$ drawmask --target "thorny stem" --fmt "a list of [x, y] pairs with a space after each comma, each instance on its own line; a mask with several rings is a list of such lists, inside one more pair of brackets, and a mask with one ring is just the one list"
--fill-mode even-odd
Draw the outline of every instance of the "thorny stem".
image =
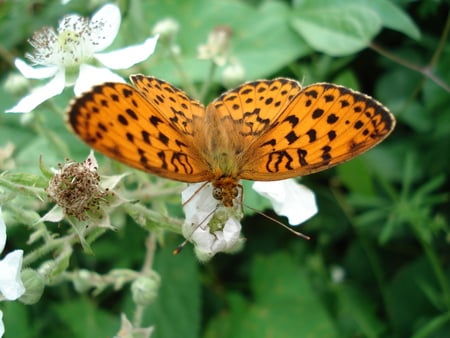
[[399, 57], [393, 54], [372, 42], [370, 45], [371, 48], [380, 54], [397, 63], [405, 67], [420, 73], [435, 83], [446, 91], [450, 93], [450, 86], [433, 74], [432, 70], [438, 61], [447, 42], [447, 40], [450, 30], [450, 11], [449, 14], [437, 48], [436, 49], [427, 66], [423, 67], [410, 62]]
[[180, 195], [182, 191], [186, 188], [180, 184], [173, 187], [166, 187], [159, 185], [151, 185], [146, 182], [143, 185], [133, 192], [132, 198], [136, 200], [147, 200], [177, 195], [176, 196]]
[[66, 245], [76, 243], [79, 239], [77, 234], [72, 233], [72, 234], [59, 238], [55, 239], [47, 238], [43, 245], [34, 250], [25, 256], [23, 260], [23, 266], [30, 266], [34, 262], [45, 255], [57, 249], [64, 248]]
[[[151, 272], [154, 259], [154, 255], [156, 250], [156, 238], [154, 232], [150, 232], [146, 240], [146, 254], [143, 265], [141, 271], [141, 275], [146, 275]], [[143, 315], [144, 314], [145, 306], [141, 305], [136, 305], [133, 321], [133, 327], [137, 328], [141, 327]]]

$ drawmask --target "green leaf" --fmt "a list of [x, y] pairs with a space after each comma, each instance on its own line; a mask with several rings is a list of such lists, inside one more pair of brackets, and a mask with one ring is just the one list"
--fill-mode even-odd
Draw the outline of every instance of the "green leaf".
[[174, 241], [167, 241], [164, 247], [158, 249], [155, 259], [155, 264], [154, 268], [161, 277], [161, 285], [156, 302], [147, 309], [143, 326], [155, 325], [155, 330], [151, 338], [172, 337], [195, 338], [199, 337], [200, 317], [200, 285], [198, 269], [198, 262], [192, 252], [191, 248], [187, 247], [179, 254], [175, 256], [172, 252], [175, 247], [179, 244]]
[[387, 304], [386, 304], [390, 319], [399, 336], [411, 336], [416, 330], [415, 325], [419, 325], [421, 319], [427, 313], [432, 313], [433, 308], [431, 304], [426, 298], [420, 288], [420, 284], [427, 283], [433, 284], [432, 278], [433, 274], [424, 256], [406, 265], [399, 270], [388, 287], [386, 296]]
[[[145, 2], [142, 6], [146, 12], [152, 13], [152, 17], [159, 19], [170, 17], [176, 19], [180, 25], [180, 31], [177, 37], [177, 41], [181, 49], [181, 63], [189, 78], [195, 82], [203, 80], [207, 77], [210, 65], [209, 61], [197, 59], [197, 49], [199, 45], [206, 43], [209, 34], [216, 26], [225, 25], [232, 29], [231, 54], [245, 68], [245, 78], [252, 79], [267, 77], [300, 57], [308, 54], [312, 49], [290, 28], [289, 19], [291, 10], [287, 4], [277, 1], [263, 2], [260, 7], [255, 8], [241, 1], [219, 1], [199, 0], [182, 2], [162, 1]], [[164, 53], [163, 47], [158, 47], [156, 55], [152, 57], [152, 74], [175, 83], [180, 83], [180, 74], [172, 61]], [[149, 23], [144, 20], [145, 24], [142, 30], [148, 30]], [[218, 81], [220, 71], [217, 71], [215, 80]]]
[[382, 322], [376, 317], [376, 308], [372, 300], [367, 297], [366, 293], [353, 287], [348, 284], [342, 284], [337, 286], [336, 292], [337, 300], [337, 312], [340, 319], [347, 327], [352, 326], [350, 336], [378, 337], [382, 336], [383, 331], [385, 328]]
[[5, 337], [24, 338], [33, 337], [37, 336], [30, 323], [29, 313], [26, 310], [30, 307], [18, 302], [2, 302], [2, 306], [1, 310], [3, 313], [3, 320], [5, 328]]
[[337, 3], [333, 1], [312, 1], [310, 2], [304, 2], [295, 9], [292, 21], [293, 28], [315, 49], [333, 56], [341, 56], [355, 53], [367, 47], [375, 35], [378, 34], [382, 27], [382, 22], [380, 16], [373, 10], [368, 7], [351, 3], [349, 4]]
[[400, 32], [415, 40], [419, 40], [421, 36], [419, 28], [407, 14], [392, 1], [388, 0], [317, 0], [313, 2], [306, 0], [300, 0], [296, 2], [296, 6], [300, 7], [314, 3], [315, 6], [330, 7], [337, 7], [345, 10], [346, 6], [353, 5], [364, 7], [372, 10], [378, 14], [383, 26]]
[[374, 193], [374, 189], [370, 173], [364, 161], [361, 157], [359, 157], [336, 167], [336, 169], [339, 174], [339, 176], [344, 185], [354, 193], [362, 195], [369, 196]]
[[55, 309], [61, 320], [63, 320], [66, 326], [66, 331], [64, 335], [68, 337], [87, 338], [110, 337], [117, 333], [120, 327], [120, 317], [118, 314], [116, 317], [98, 308], [98, 305], [84, 297], [81, 296], [77, 299], [73, 298], [70, 302], [66, 301], [55, 306]]
[[251, 270], [251, 283], [253, 294], [253, 301], [244, 300], [241, 295], [233, 293], [228, 296], [230, 307], [229, 311], [224, 312], [211, 322], [205, 337], [232, 337], [236, 338], [263, 337], [336, 337], [336, 331], [331, 320], [320, 299], [313, 291], [312, 286], [306, 274], [293, 259], [286, 254], [277, 254], [270, 256], [258, 256], [254, 258]]
[[420, 40], [420, 31], [416, 24], [412, 20], [403, 10], [396, 6], [394, 2], [389, 0], [352, 0], [358, 3], [363, 4], [369, 7], [373, 10], [377, 12], [382, 21], [383, 26], [396, 30], [416, 40]]

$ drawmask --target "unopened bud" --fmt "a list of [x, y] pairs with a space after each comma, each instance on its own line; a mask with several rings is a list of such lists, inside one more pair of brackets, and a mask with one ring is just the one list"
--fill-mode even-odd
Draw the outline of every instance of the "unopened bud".
[[27, 268], [29, 269], [24, 269], [21, 273], [21, 278], [23, 283], [26, 290], [25, 292], [19, 299], [21, 302], [28, 305], [37, 303], [41, 299], [45, 286], [45, 281], [43, 276], [35, 270]]
[[160, 283], [158, 278], [154, 278], [146, 276], [141, 276], [136, 279], [131, 285], [132, 297], [134, 302], [139, 305], [146, 306], [154, 302], [157, 296], [159, 288]]
[[226, 66], [223, 70], [222, 75], [222, 81], [223, 85], [227, 88], [233, 88], [244, 81], [245, 75], [245, 71], [241, 64], [237, 62], [232, 62]]
[[179, 30], [179, 22], [172, 18], [167, 18], [162, 20], [161, 20], [156, 23], [152, 31], [152, 34], [157, 35], [159, 35], [160, 40], [164, 42], [173, 42]]

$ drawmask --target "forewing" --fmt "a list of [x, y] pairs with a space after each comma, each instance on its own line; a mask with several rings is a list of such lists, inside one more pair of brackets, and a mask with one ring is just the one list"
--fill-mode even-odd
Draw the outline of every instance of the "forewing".
[[242, 169], [241, 177], [245, 179], [260, 180], [276, 180], [305, 175], [323, 170], [353, 158], [378, 144], [388, 136], [395, 126], [395, 119], [388, 109], [380, 103], [367, 95], [333, 84], [319, 83], [306, 87], [300, 91], [294, 99], [289, 101], [288, 105], [284, 111], [264, 134], [259, 137], [248, 151], [254, 155], [246, 163]]
[[210, 104], [218, 114], [219, 121], [225, 121], [229, 120], [233, 121], [234, 126], [234, 130], [229, 132], [235, 132], [244, 137], [245, 146], [248, 147], [257, 140], [259, 136], [269, 129], [279, 116], [287, 107], [290, 101], [300, 92], [301, 88], [300, 84], [296, 81], [283, 78], [279, 78], [272, 80], [260, 80], [246, 83], [236, 88], [226, 92], [220, 96]]
[[133, 81], [139, 86], [139, 91], [130, 85], [119, 83], [107, 83], [96, 86], [90, 91], [75, 99], [69, 110], [68, 121], [76, 134], [91, 147], [107, 156], [138, 169], [170, 179], [188, 182], [196, 182], [205, 181], [208, 176], [208, 169], [203, 159], [198, 153], [193, 142], [194, 135], [189, 123], [193, 118], [201, 118], [205, 111], [203, 106], [174, 87], [162, 81], [155, 82], [153, 78], [147, 79], [141, 76], [134, 76]]

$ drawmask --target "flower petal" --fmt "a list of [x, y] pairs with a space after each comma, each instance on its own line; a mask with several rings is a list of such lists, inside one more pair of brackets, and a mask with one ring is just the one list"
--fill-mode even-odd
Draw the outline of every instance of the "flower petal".
[[41, 67], [35, 68], [29, 65], [21, 59], [20, 58], [16, 58], [14, 62], [14, 63], [17, 68], [21, 73], [23, 76], [29, 79], [42, 79], [51, 77], [55, 75], [58, 71], [58, 67], [54, 66], [45, 67]]
[[0, 253], [3, 252], [5, 246], [6, 240], [6, 226], [3, 218], [1, 206], [0, 207]]
[[57, 72], [53, 79], [45, 85], [37, 88], [33, 90], [31, 94], [28, 95], [21, 99], [17, 105], [5, 111], [8, 113], [26, 113], [30, 112], [39, 105], [45, 101], [59, 94], [64, 90], [65, 84], [65, 75], [64, 70], [60, 70], [62, 71]]
[[127, 69], [140, 62], [147, 60], [154, 52], [159, 35], [153, 37], [146, 40], [143, 44], [134, 45], [114, 51], [106, 53], [97, 53], [93, 56], [100, 62], [107, 67], [113, 69]]
[[3, 335], [5, 331], [3, 321], [3, 314], [1, 310], [0, 311], [0, 338], [4, 336]]
[[311, 190], [304, 186], [299, 184], [293, 179], [289, 179], [287, 180], [264, 182], [255, 182], [253, 185], [253, 189], [260, 194], [270, 200], [276, 213], [287, 217], [290, 225], [297, 225], [307, 220], [317, 213], [318, 210], [314, 194]]
[[103, 50], [109, 46], [114, 40], [118, 32], [120, 26], [121, 20], [121, 15], [119, 7], [115, 5], [111, 4], [106, 4], [92, 16], [92, 18], [89, 24], [89, 28], [91, 29], [91, 41], [94, 47], [94, 52]]
[[16, 250], [9, 253], [4, 259], [0, 261], [0, 291], [7, 300], [14, 300], [20, 297], [25, 291], [25, 289], [21, 279], [21, 271], [23, 255], [23, 250]]
[[218, 202], [212, 199], [212, 189], [209, 184], [205, 184], [205, 182], [201, 182], [201, 183], [189, 184], [187, 188], [182, 191], [182, 199], [183, 209], [186, 217], [185, 219], [185, 223], [195, 224], [199, 224], [202, 222], [207, 222], [206, 218], [211, 217]]
[[75, 84], [74, 91], [77, 96], [91, 89], [94, 85], [101, 84], [105, 82], [120, 82], [124, 83], [125, 81], [123, 78], [106, 68], [100, 68], [84, 64], [83, 63], [80, 67], [80, 72]]

